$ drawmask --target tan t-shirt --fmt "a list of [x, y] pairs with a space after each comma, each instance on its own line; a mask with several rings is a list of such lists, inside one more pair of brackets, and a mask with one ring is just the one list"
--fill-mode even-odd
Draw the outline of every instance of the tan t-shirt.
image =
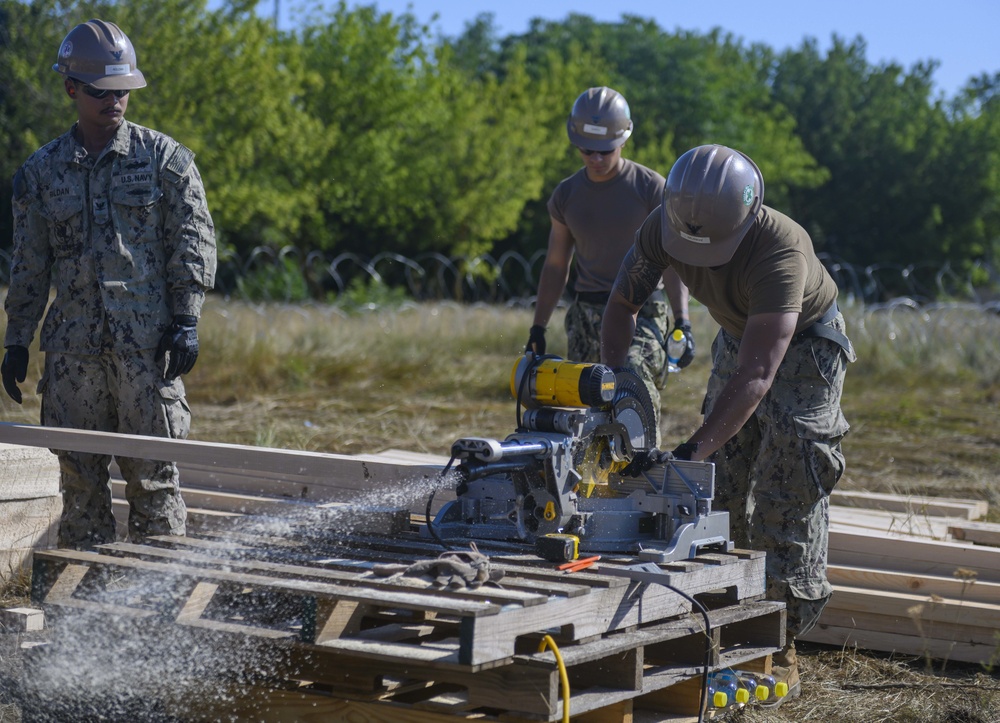
[[692, 296], [706, 307], [713, 318], [731, 335], [741, 339], [749, 316], [762, 313], [801, 312], [795, 331], [801, 331], [820, 318], [837, 299], [838, 287], [816, 255], [809, 235], [801, 226], [787, 216], [764, 205], [730, 262], [718, 267], [698, 267], [676, 261], [662, 247], [660, 208], [650, 214], [636, 234], [635, 244], [638, 252], [653, 265], [661, 268], [672, 267], [688, 288]]
[[568, 227], [575, 243], [576, 274], [575, 291], [587, 293], [607, 293], [612, 289], [622, 260], [632, 245], [635, 232], [649, 213], [660, 205], [665, 178], [653, 170], [623, 158], [622, 170], [613, 179], [603, 182], [594, 182], [588, 179], [585, 168], [565, 179], [557, 186], [548, 202], [548, 210], [552, 218]]

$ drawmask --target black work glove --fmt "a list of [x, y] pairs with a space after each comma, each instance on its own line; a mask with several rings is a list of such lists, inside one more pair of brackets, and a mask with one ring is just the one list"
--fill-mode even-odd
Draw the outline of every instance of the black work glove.
[[28, 348], [18, 345], [7, 346], [0, 369], [4, 390], [18, 404], [22, 404], [22, 395], [16, 382], [23, 382], [26, 378], [29, 356]]
[[[695, 343], [690, 322], [682, 317], [675, 318], [675, 324], [668, 337], [668, 356], [672, 357], [676, 359], [675, 363], [678, 368], [682, 369], [691, 364], [695, 354]], [[673, 338], [675, 330], [679, 330], [683, 333], [684, 339], [682, 340], [683, 346], [679, 354], [675, 354], [678, 350], [671, 351], [670, 346], [675, 344]]]
[[679, 445], [672, 451], [664, 451], [654, 448], [647, 451], [638, 452], [620, 474], [625, 477], [636, 477], [652, 468], [653, 466], [663, 464], [673, 460], [684, 461], [690, 461], [693, 455], [697, 452], [698, 444], [687, 442]]
[[687, 442], [679, 445], [671, 452], [669, 454], [671, 459], [685, 461], [691, 461], [692, 457], [698, 450], [700, 444], [696, 443]]
[[662, 464], [674, 458], [672, 452], [662, 451], [655, 448], [646, 451], [640, 451], [635, 454], [633, 458], [624, 469], [620, 472], [621, 476], [628, 477], [637, 477], [641, 474], [647, 471], [657, 464]]
[[165, 353], [169, 352], [169, 359], [164, 375], [165, 379], [172, 380], [191, 371], [197, 359], [199, 351], [199, 346], [196, 327], [197, 317], [190, 315], [175, 315], [172, 324], [162, 336], [158, 346], [155, 359], [158, 361], [164, 358]]
[[546, 350], [546, 344], [545, 335], [546, 327], [539, 325], [533, 325], [529, 331], [529, 338], [525, 350], [526, 352], [530, 351], [534, 353], [538, 356], [544, 355]]

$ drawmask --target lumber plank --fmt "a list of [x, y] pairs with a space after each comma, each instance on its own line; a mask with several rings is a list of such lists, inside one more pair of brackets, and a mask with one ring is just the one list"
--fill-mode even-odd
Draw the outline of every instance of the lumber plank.
[[1000, 524], [995, 523], [967, 521], [949, 524], [949, 532], [955, 539], [985, 545], [1000, 546]]
[[386, 462], [373, 455], [350, 456], [337, 454], [174, 439], [50, 427], [5, 422], [0, 424], [0, 442], [19, 445], [158, 460], [170, 460], [204, 469], [237, 470], [312, 479], [313, 484], [366, 490], [374, 485], [408, 479], [431, 478], [439, 474], [439, 469], [421, 465]]
[[979, 644], [907, 635], [896, 632], [877, 632], [863, 629], [821, 625], [817, 625], [805, 635], [800, 638], [805, 641], [833, 645], [845, 648], [857, 648], [945, 660], [974, 663], [984, 663], [990, 661], [997, 651], [997, 644]]
[[822, 613], [819, 624], [875, 632], [880, 632], [941, 640], [948, 640], [980, 646], [987, 646], [996, 641], [996, 645], [1000, 646], [1000, 638], [995, 638], [996, 629], [936, 621], [923, 620], [918, 611], [908, 618], [901, 618], [897, 615], [863, 614], [828, 606]]
[[833, 595], [828, 605], [836, 609], [856, 613], [860, 617], [868, 614], [889, 615], [906, 620], [917, 614], [913, 611], [919, 608], [919, 620], [927, 622], [938, 622], [983, 628], [1000, 631], [1000, 605], [895, 592], [886, 592], [839, 586], [834, 586]]
[[1000, 583], [994, 583], [977, 580], [965, 580], [950, 576], [923, 575], [840, 565], [830, 565], [827, 570], [828, 580], [834, 585], [890, 592], [900, 592], [926, 596], [935, 595], [947, 598], [1000, 605]]
[[[216, 556], [123, 542], [100, 545], [99, 549], [113, 555], [131, 556], [136, 558], [210, 567], [223, 564], [228, 570], [276, 576], [282, 578], [317, 581], [351, 585], [363, 585], [379, 590], [394, 590], [408, 592], [427, 589], [426, 584], [421, 581], [403, 577], [376, 577], [372, 572], [373, 564], [355, 565], [349, 572], [325, 567], [312, 567], [249, 559], [244, 556], [235, 557], [231, 555], [221, 558]], [[535, 592], [527, 594], [517, 590], [483, 587], [478, 589], [452, 591], [450, 597], [455, 599], [486, 600], [523, 605], [543, 604], [548, 597]]]
[[59, 470], [57, 458], [47, 449], [41, 449], [12, 444], [0, 443], [0, 502], [7, 500], [25, 500], [59, 495]]
[[863, 509], [830, 505], [829, 510], [829, 518], [832, 525], [855, 527], [888, 533], [898, 536], [903, 535], [922, 537], [939, 540], [947, 540], [952, 537], [949, 531], [950, 523], [965, 521], [960, 518], [943, 518], [907, 512], [901, 512]]
[[974, 545], [970, 543], [947, 541], [934, 541], [910, 537], [897, 537], [853, 528], [849, 530], [832, 524], [829, 535], [829, 564], [949, 577], [963, 571], [976, 576], [978, 580], [989, 582], [1000, 582], [1000, 548]]
[[905, 495], [844, 490], [836, 489], [830, 495], [830, 504], [933, 516], [960, 517], [969, 520], [979, 519], [988, 513], [988, 501], [943, 497], [932, 497], [916, 495]]
[[244, 574], [229, 572], [223, 569], [203, 568], [176, 563], [165, 565], [132, 558], [117, 557], [84, 551], [64, 550], [49, 550], [36, 553], [35, 564], [48, 562], [83, 567], [94, 565], [156, 573], [166, 576], [185, 577], [195, 580], [218, 581], [279, 591], [329, 597], [418, 610], [431, 610], [435, 612], [463, 616], [495, 616], [500, 607], [489, 602], [448, 597], [415, 589], [408, 592], [361, 590], [348, 585], [291, 579], [281, 579], [255, 574]]

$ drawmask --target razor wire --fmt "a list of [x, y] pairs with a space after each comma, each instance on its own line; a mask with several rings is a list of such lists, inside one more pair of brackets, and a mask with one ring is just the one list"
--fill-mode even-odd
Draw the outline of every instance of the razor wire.
[[[291, 246], [278, 249], [257, 247], [244, 257], [232, 252], [221, 258], [216, 290], [222, 294], [248, 300], [290, 302], [307, 298], [333, 301], [355, 289], [378, 287], [401, 289], [414, 301], [447, 301], [523, 305], [533, 301], [545, 256], [544, 248], [527, 255], [516, 251], [505, 251], [501, 255], [451, 256], [431, 251], [411, 257], [393, 252], [380, 252], [369, 258], [349, 251], [331, 256], [318, 251], [305, 253]], [[919, 306], [947, 301], [996, 307], [1000, 293], [1000, 272], [989, 264], [979, 261], [967, 270], [957, 270], [948, 263], [941, 266], [926, 263], [857, 265], [821, 252], [818, 256], [848, 300], [868, 307], [897, 304], [904, 299]], [[0, 255], [0, 275], [9, 269], [9, 258]]]
[[[546, 252], [543, 248], [528, 254], [508, 250], [499, 255], [451, 256], [431, 251], [411, 257], [386, 250], [369, 257], [348, 251], [336, 254], [315, 250], [306, 252], [291, 244], [280, 248], [259, 245], [243, 255], [230, 249], [220, 253], [215, 292], [244, 301], [293, 303], [319, 300], [336, 305], [352, 295], [357, 299], [378, 298], [380, 290], [398, 289], [411, 301], [441, 301], [527, 306], [533, 303]], [[869, 311], [890, 313], [942, 303], [969, 304], [1000, 313], [1000, 271], [987, 262], [978, 262], [961, 271], [946, 263], [942, 266], [927, 263], [858, 265], [821, 252], [819, 258], [837, 283], [847, 302], [862, 305]], [[0, 249], [0, 284], [9, 284], [12, 261], [10, 249]]]

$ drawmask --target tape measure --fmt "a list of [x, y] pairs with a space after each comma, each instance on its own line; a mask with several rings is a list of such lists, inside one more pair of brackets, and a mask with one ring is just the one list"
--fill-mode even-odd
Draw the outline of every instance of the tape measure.
[[535, 552], [540, 558], [553, 562], [565, 562], [578, 559], [579, 550], [579, 539], [576, 535], [559, 533], [549, 533], [535, 538]]

